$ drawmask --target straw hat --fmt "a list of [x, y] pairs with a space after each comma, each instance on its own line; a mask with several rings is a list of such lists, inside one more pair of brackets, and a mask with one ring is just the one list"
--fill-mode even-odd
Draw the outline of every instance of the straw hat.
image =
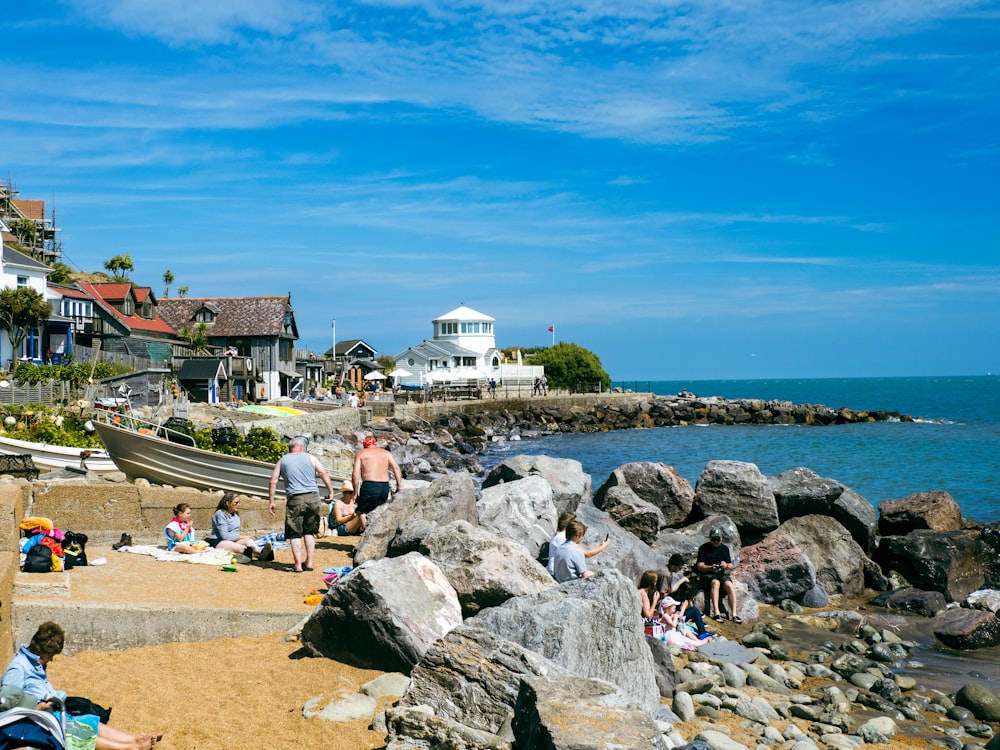
[[344, 480], [340, 488], [341, 493], [348, 492], [354, 493], [355, 491], [354, 487], [351, 480]]

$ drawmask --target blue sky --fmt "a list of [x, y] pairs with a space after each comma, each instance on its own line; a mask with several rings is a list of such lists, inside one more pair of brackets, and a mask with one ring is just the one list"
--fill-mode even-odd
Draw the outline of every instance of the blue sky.
[[130, 253], [136, 280], [162, 293], [165, 269], [194, 296], [291, 294], [303, 347], [329, 348], [334, 318], [339, 339], [363, 338], [382, 353], [395, 354], [431, 335], [430, 320], [462, 303], [496, 318], [497, 345], [546, 345], [551, 334], [595, 351], [614, 380], [980, 374], [999, 371], [1000, 267], [998, 216], [1000, 144], [1000, 3], [951, 0], [931, 2], [597, 2], [311, 2], [307, 0], [36, 0], [11, 6], [0, 19], [0, 173], [28, 197], [55, 201], [66, 263], [94, 271], [115, 254]]

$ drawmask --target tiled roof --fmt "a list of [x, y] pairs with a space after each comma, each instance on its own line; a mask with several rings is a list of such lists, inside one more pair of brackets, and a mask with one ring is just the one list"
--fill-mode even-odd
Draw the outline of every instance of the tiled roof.
[[2, 260], [3, 264], [10, 264], [30, 269], [50, 272], [53, 270], [46, 265], [10, 247], [4, 245], [2, 249]]
[[133, 291], [138, 302], [143, 303], [152, 296], [154, 303], [156, 300], [151, 288], [147, 287], [133, 286]]
[[47, 285], [50, 290], [61, 295], [66, 298], [91, 300], [92, 296], [86, 292], [73, 286], [62, 285], [49, 282]]
[[287, 295], [270, 297], [216, 298], [167, 298], [159, 301], [158, 310], [161, 316], [176, 329], [197, 324], [194, 318], [197, 311], [204, 307], [213, 306], [219, 310], [214, 322], [208, 324], [207, 335], [213, 338], [249, 336], [279, 336], [283, 333], [285, 314], [292, 311]]
[[[102, 309], [123, 323], [131, 330], [162, 334], [175, 335], [177, 331], [159, 315], [150, 320], [136, 315], [125, 315], [113, 306], [110, 302], [124, 299], [128, 291], [123, 293], [119, 287], [131, 287], [130, 284], [107, 283], [93, 284], [85, 282], [77, 282], [80, 288], [87, 292]], [[108, 297], [103, 294], [104, 290], [111, 294], [121, 295], [116, 297]]]
[[22, 214], [25, 218], [33, 220], [44, 220], [44, 200], [12, 199], [12, 202]]
[[132, 284], [128, 282], [99, 282], [95, 283], [87, 283], [83, 285], [92, 289], [94, 293], [105, 300], [112, 301], [120, 301], [125, 299], [133, 288]]

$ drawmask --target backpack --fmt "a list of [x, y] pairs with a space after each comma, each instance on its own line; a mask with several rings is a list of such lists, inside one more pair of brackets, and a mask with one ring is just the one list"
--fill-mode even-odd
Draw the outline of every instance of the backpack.
[[44, 544], [36, 544], [27, 551], [23, 569], [24, 572], [35, 573], [46, 573], [52, 571], [52, 550]]
[[85, 534], [68, 531], [65, 534], [65, 540], [63, 546], [63, 550], [65, 554], [64, 566], [67, 570], [74, 567], [87, 566], [88, 564], [85, 547], [89, 537]]

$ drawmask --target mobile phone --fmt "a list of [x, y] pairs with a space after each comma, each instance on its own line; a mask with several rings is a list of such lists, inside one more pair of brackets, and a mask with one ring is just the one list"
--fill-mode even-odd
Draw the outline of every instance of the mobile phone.
[[605, 542], [609, 540], [609, 532], [606, 532], [605, 540], [604, 540]]

